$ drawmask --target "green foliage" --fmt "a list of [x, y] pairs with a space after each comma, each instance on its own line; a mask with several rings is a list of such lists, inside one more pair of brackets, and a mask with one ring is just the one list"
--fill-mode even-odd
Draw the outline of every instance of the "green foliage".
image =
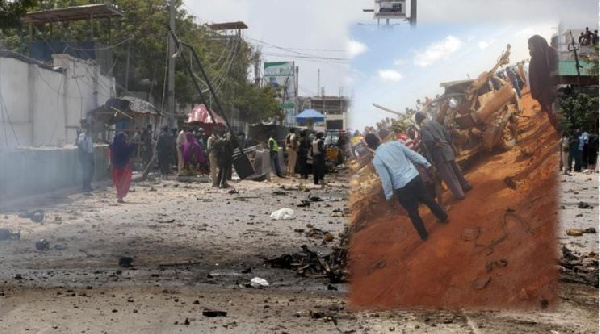
[[[168, 34], [167, 26], [169, 17], [168, 0], [115, 0], [111, 2], [125, 14], [123, 18], [107, 20], [68, 22], [56, 22], [35, 28], [34, 40], [90, 41], [93, 30], [93, 40], [111, 48], [114, 65], [113, 74], [123, 90], [126, 85], [129, 91], [150, 91], [158, 108], [164, 103], [165, 95]], [[179, 38], [194, 47], [213, 86], [223, 107], [228, 108], [236, 107], [245, 112], [239, 112], [243, 121], [258, 121], [275, 114], [277, 103], [268, 90], [256, 88], [248, 82], [247, 75], [249, 66], [253, 63], [255, 52], [249, 44], [236, 36], [218, 34], [205, 26], [196, 24], [193, 17], [183, 9], [179, 1], [176, 17], [176, 32]], [[199, 97], [191, 79], [186, 70], [180, 54], [176, 63], [176, 85], [175, 98], [178, 103], [183, 105], [200, 103]], [[17, 52], [27, 54], [28, 32], [23, 29], [13, 29], [0, 32], [0, 44]], [[41, 0], [31, 10], [38, 10], [83, 5], [100, 1], [78, 0]], [[192, 58], [187, 49], [182, 49], [188, 62]], [[129, 54], [130, 60], [129, 76], [127, 76], [127, 60]], [[200, 75], [196, 64], [192, 64], [196, 74]], [[205, 83], [201, 80], [201, 85], [206, 89]]]
[[569, 131], [579, 129], [588, 130], [592, 128], [596, 128], [598, 123], [599, 101], [598, 96], [594, 97], [584, 94], [579, 94], [575, 96], [569, 96], [561, 100], [560, 104], [561, 108], [561, 118], [562, 128]]
[[32, 8], [36, 5], [38, 1], [34, 0], [18, 0], [14, 1], [4, 0], [0, 0], [0, 29], [5, 29], [18, 27], [20, 23], [20, 18], [28, 9]]

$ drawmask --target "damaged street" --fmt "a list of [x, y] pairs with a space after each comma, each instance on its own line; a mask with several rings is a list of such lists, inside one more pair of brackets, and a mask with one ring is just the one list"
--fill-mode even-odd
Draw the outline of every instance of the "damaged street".
[[[460, 333], [504, 333], [507, 326], [517, 332], [542, 333], [562, 333], [569, 329], [577, 333], [591, 332], [597, 322], [597, 288], [581, 283], [561, 283], [558, 308], [524, 313], [513, 311], [435, 310], [355, 311], [347, 303], [348, 284], [344, 276], [329, 277], [318, 260], [308, 260], [315, 251], [322, 260], [344, 244], [348, 192], [347, 173], [332, 178], [324, 189], [292, 179], [261, 183], [246, 181], [233, 184], [233, 188], [216, 190], [208, 184], [187, 184], [168, 180], [137, 183], [128, 204], [112, 204], [108, 189], [102, 188], [89, 196], [74, 194], [40, 200], [34, 205], [11, 210], [4, 208], [0, 217], [4, 229], [20, 233], [19, 238], [4, 238], [0, 243], [2, 272], [0, 295], [0, 332], [135, 333], [194, 333], [201, 332], [224, 333], [267, 332], [280, 333], [304, 333], [308, 327], [314, 333], [372, 333], [395, 332]], [[293, 219], [271, 219], [271, 213], [284, 208], [293, 209]], [[257, 277], [266, 280], [269, 286], [252, 285], [251, 280]], [[43, 220], [38, 222], [25, 213], [43, 212]], [[46, 239], [47, 247], [36, 251], [36, 242]], [[571, 204], [564, 212], [581, 210]], [[588, 176], [597, 180], [597, 174]]]

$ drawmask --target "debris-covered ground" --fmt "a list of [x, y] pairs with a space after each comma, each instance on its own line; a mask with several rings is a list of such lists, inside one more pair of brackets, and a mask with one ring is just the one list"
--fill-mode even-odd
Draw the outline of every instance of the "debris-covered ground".
[[[565, 283], [560, 285], [560, 301], [554, 309], [527, 311], [430, 310], [416, 309], [382, 312], [356, 310], [347, 303], [348, 283], [341, 283], [348, 278], [343, 267], [348, 190], [346, 180], [349, 175], [341, 175], [324, 189], [289, 179], [274, 183], [234, 182], [235, 189], [215, 189], [206, 184], [155, 181], [136, 184], [127, 204], [116, 204], [112, 189], [99, 189], [93, 196], [69, 195], [2, 210], [0, 218], [0, 245], [0, 333], [359, 333], [568, 333], [597, 333], [597, 289], [585, 284]], [[294, 209], [294, 220], [272, 220], [271, 213], [283, 208]], [[251, 280], [256, 277], [265, 279], [269, 285], [260, 289], [252, 287]], [[570, 205], [568, 199], [562, 212], [578, 214], [578, 205]], [[561, 241], [570, 247], [582, 237], [570, 237]], [[598, 208], [595, 204], [581, 220], [585, 223]], [[579, 258], [585, 253], [574, 248]], [[567, 184], [579, 176], [567, 177]], [[597, 174], [589, 176], [597, 183]], [[589, 227], [577, 224], [571, 228]]]

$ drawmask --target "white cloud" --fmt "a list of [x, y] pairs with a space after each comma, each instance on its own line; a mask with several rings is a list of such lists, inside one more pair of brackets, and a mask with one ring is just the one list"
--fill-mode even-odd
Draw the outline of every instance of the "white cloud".
[[400, 59], [396, 59], [395, 58], [394, 63], [396, 66], [400, 66], [408, 62], [407, 61], [406, 59], [398, 58]]
[[348, 51], [350, 58], [353, 58], [361, 54], [365, 53], [368, 49], [366, 45], [358, 41], [350, 40], [348, 43]]
[[536, 32], [533, 28], [529, 27], [524, 29], [523, 29], [516, 32], [515, 35], [515, 36], [520, 37], [529, 37], [535, 34], [536, 34]]
[[455, 52], [459, 50], [463, 43], [459, 38], [452, 36], [447, 36], [444, 40], [432, 43], [423, 50], [420, 50], [415, 52], [414, 62], [417, 66], [422, 67], [426, 67], [431, 65], [438, 60], [442, 59], [446, 59]]
[[495, 39], [494, 39], [487, 41], [483, 40], [479, 41], [478, 44], [479, 48], [483, 50], [487, 49], [487, 48], [495, 42]]
[[397, 71], [396, 70], [392, 70], [386, 69], [388, 70], [378, 70], [378, 74], [380, 79], [387, 82], [397, 82], [403, 79], [404, 76]]

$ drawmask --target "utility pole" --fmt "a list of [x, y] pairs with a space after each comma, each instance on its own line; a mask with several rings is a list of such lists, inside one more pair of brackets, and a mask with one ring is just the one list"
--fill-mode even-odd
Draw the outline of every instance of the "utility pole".
[[125, 90], [128, 91], [129, 89], [129, 82], [130, 66], [131, 50], [132, 36], [130, 36], [130, 40], [128, 41], [128, 45], [127, 60], [126, 65], [125, 84]]
[[[167, 79], [167, 96], [166, 111], [168, 118], [168, 125], [170, 129], [174, 128], [175, 124], [175, 101], [174, 97], [175, 79], [175, 57], [172, 56], [176, 53], [176, 48], [174, 38], [170, 33], [169, 36], [168, 58]], [[176, 32], [176, 22], [175, 18], [176, 8], [176, 0], [170, 0], [170, 9], [169, 24], [172, 30]]]
[[261, 86], [260, 69], [261, 53], [259, 49], [255, 54], [254, 65], [255, 69], [254, 67], [255, 73], [254, 72], [255, 79], [255, 85], [256, 87], [260, 87]]
[[417, 22], [417, 0], [411, 0], [411, 9], [410, 24], [411, 26], [415, 27]]

